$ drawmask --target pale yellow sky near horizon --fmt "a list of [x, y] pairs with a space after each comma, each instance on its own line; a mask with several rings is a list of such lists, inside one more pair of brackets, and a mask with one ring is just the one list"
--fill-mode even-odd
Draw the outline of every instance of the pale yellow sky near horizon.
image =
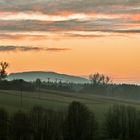
[[[108, 75], [114, 79], [120, 78], [121, 79], [136, 80], [140, 79], [140, 40], [140, 35], [130, 35], [126, 37], [124, 36], [116, 37], [118, 36], [112, 37], [88, 38], [76, 38], [53, 40], [55, 39], [49, 40], [42, 40], [41, 42], [36, 40], [24, 42], [27, 40], [16, 41], [12, 39], [11, 43], [16, 46], [23, 44], [23, 43], [28, 46], [37, 46], [49, 48], [53, 47], [60, 48], [69, 48], [69, 50], [61, 51], [52, 51], [41, 50], [22, 52], [18, 51], [0, 52], [0, 56], [1, 60], [6, 61], [10, 64], [8, 71], [9, 73], [13, 72], [30, 71], [52, 71], [69, 74], [78, 75], [87, 75], [98, 72]], [[4, 45], [9, 45], [9, 41], [1, 40], [0, 43]]]
[[5, 0], [0, 0], [0, 61], [7, 61], [10, 65], [7, 73], [27, 71], [53, 71], [61, 73], [86, 76], [92, 73], [98, 72], [110, 76], [115, 81], [123, 81], [127, 82], [140, 83], [140, 0], [88, 0], [11, 0], [13, 1]]

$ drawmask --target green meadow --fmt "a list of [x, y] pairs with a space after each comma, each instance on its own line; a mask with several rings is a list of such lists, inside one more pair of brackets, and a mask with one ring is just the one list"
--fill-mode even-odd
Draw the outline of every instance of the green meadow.
[[85, 104], [85, 105], [89, 107], [90, 110], [94, 112], [97, 118], [97, 119], [102, 120], [106, 111], [108, 110], [108, 108], [115, 104], [119, 104], [133, 106], [139, 108], [140, 108], [140, 103], [137, 101], [131, 100], [127, 100], [109, 97], [103, 96], [99, 96], [86, 93], [87, 94], [79, 93], [71, 93], [65, 92], [51, 91], [47, 90], [47, 91], [34, 92], [30, 92], [12, 91], [0, 90], [0, 107], [4, 107], [5, 108], [10, 112], [14, 112], [18, 110], [22, 110], [26, 111], [30, 110], [33, 106], [37, 106], [35, 105], [41, 106], [44, 108], [62, 111], [66, 110], [69, 104], [73, 101], [78, 101]]

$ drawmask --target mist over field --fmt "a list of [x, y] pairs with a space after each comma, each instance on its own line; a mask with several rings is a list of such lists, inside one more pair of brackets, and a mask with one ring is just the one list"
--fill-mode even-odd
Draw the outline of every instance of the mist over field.
[[140, 140], [140, 48], [140, 0], [10, 0], [0, 0], [0, 140]]

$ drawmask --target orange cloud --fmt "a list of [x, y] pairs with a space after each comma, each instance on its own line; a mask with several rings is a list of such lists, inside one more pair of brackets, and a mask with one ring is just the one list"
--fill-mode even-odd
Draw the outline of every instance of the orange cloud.
[[42, 51], [57, 52], [64, 51], [68, 51], [71, 49], [67, 48], [49, 48], [39, 47], [25, 46], [19, 46], [9, 45], [7, 46], [0, 46], [0, 52], [12, 52], [10, 51], [14, 52], [21, 51], [21, 52], [36, 51]]
[[47, 51], [54, 52], [67, 51], [72, 50], [68, 48], [47, 48]]

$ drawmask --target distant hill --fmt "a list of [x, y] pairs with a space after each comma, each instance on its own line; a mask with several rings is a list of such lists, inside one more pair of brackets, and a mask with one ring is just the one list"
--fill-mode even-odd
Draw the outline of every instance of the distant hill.
[[58, 80], [62, 79], [64, 83], [65, 82], [81, 83], [85, 83], [89, 82], [88, 79], [82, 77], [69, 75], [56, 73], [57, 72], [51, 72], [35, 71], [31, 71], [29, 72], [24, 72], [16, 73], [12, 73], [8, 75], [8, 80], [19, 79], [24, 79], [26, 81], [34, 81], [38, 78], [42, 80], [43, 81], [48, 81], [48, 78], [50, 78], [50, 81], [55, 81], [57, 77]]

